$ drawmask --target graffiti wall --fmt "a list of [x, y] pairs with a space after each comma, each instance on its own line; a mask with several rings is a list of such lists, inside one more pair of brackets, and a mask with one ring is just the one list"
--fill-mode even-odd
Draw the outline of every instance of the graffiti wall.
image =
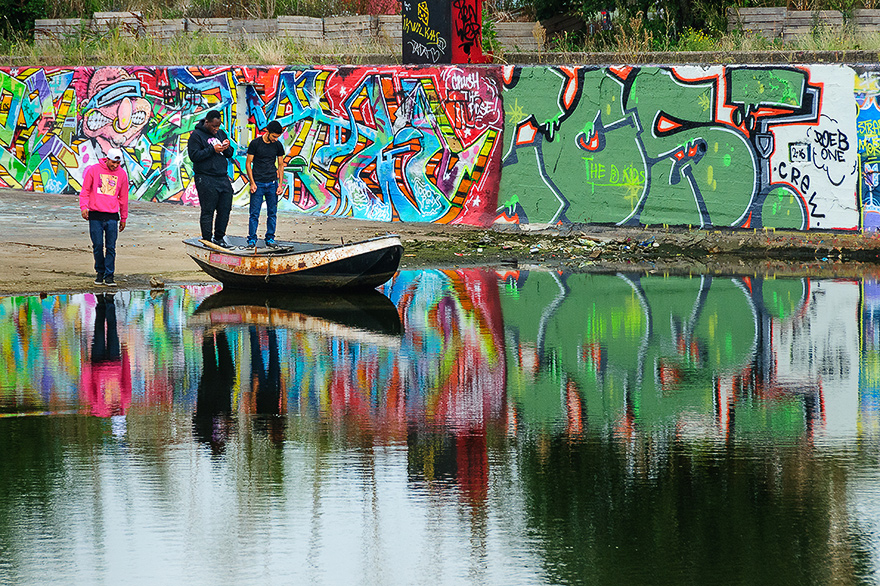
[[731, 66], [572, 67], [556, 66], [200, 67], [0, 68], [0, 186], [58, 193], [77, 193], [84, 170], [111, 147], [123, 148], [135, 199], [197, 205], [186, 148], [189, 134], [208, 109], [217, 109], [238, 152], [229, 168], [238, 206], [247, 203], [244, 158], [247, 144], [274, 118], [284, 125], [285, 189], [281, 210], [376, 220], [475, 224], [510, 223], [555, 224], [564, 223], [840, 230], [875, 229], [880, 225], [878, 110], [878, 71], [841, 65]]
[[878, 109], [877, 98], [880, 93], [880, 72], [861, 70], [856, 78], [855, 96], [858, 109], [857, 131], [860, 180], [859, 185], [859, 198], [863, 211], [863, 228], [869, 230], [877, 230], [880, 225], [880, 109]]
[[651, 224], [809, 229], [858, 229], [860, 208], [856, 200], [857, 164], [854, 109], [840, 105], [852, 103], [853, 70], [842, 66], [813, 66], [801, 68], [691, 67], [637, 67], [505, 68], [505, 145], [499, 214], [501, 221], [558, 223], [595, 222], [632, 225]]
[[457, 67], [435, 68], [366, 67], [301, 69], [281, 67], [185, 67], [0, 68], [0, 186], [58, 193], [78, 193], [84, 170], [113, 147], [123, 148], [133, 188], [132, 199], [197, 204], [186, 147], [189, 134], [208, 109], [217, 109], [238, 153], [229, 170], [240, 206], [247, 202], [245, 163], [247, 143], [275, 118], [286, 128], [282, 140], [286, 148], [285, 191], [281, 209], [312, 214], [338, 215], [365, 219], [487, 224], [494, 216], [498, 182], [497, 154], [502, 122], [500, 86], [492, 72]]

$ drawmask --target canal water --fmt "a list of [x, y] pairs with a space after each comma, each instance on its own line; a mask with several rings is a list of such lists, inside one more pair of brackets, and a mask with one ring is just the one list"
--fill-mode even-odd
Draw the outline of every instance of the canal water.
[[223, 292], [218, 287], [0, 298], [0, 584], [500, 584], [877, 584], [880, 558], [880, 285], [868, 281], [457, 269], [404, 271], [373, 296], [284, 297]]

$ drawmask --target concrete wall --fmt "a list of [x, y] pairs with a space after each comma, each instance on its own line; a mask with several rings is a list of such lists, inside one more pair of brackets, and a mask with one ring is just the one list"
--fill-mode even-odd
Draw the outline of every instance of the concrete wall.
[[370, 219], [489, 225], [498, 221], [540, 225], [572, 222], [808, 229], [876, 229], [880, 224], [880, 69], [830, 65], [800, 66], [496, 66], [200, 67], [0, 68], [0, 185], [46, 192], [77, 193], [85, 167], [116, 145], [125, 149], [135, 199], [197, 204], [186, 153], [186, 138], [207, 109], [220, 109], [229, 134], [240, 150], [230, 170], [240, 206], [248, 200], [243, 172], [245, 144], [274, 117], [286, 127], [282, 139], [288, 152], [284, 210]]

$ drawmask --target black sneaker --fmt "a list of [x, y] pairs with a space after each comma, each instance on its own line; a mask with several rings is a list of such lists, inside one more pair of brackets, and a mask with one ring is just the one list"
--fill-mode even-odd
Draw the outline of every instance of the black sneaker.
[[115, 287], [116, 285], [113, 275], [106, 275], [103, 280], [103, 284], [106, 286]]
[[269, 239], [271, 240], [266, 240], [265, 243], [268, 248], [279, 248], [279, 246], [274, 239]]
[[225, 248], [229, 248], [229, 246], [226, 242], [224, 237], [220, 239], [212, 239], [212, 243], [218, 246]]
[[104, 274], [102, 273], [97, 273], [95, 278], [94, 283], [99, 285], [104, 283]]

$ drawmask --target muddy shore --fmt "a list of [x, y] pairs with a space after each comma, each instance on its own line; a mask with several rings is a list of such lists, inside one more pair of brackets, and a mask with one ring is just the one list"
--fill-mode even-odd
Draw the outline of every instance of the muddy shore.
[[[540, 266], [553, 269], [648, 273], [840, 277], [880, 277], [880, 236], [851, 233], [807, 233], [774, 231], [704, 230], [660, 227], [625, 228], [597, 226], [535, 227], [525, 232], [514, 226], [494, 229], [415, 223], [387, 223], [278, 213], [278, 239], [329, 242], [359, 240], [389, 233], [400, 234], [405, 246], [402, 268], [475, 266], [484, 265], [521, 269]], [[80, 218], [77, 197], [0, 188], [0, 295], [84, 291], [104, 288], [94, 284], [87, 223]], [[165, 286], [212, 282], [185, 253], [181, 240], [198, 235], [198, 207], [132, 201], [127, 229], [120, 234], [117, 251], [117, 281], [120, 288], [141, 289], [160, 283]], [[247, 211], [235, 207], [230, 220], [230, 234], [246, 233]]]

